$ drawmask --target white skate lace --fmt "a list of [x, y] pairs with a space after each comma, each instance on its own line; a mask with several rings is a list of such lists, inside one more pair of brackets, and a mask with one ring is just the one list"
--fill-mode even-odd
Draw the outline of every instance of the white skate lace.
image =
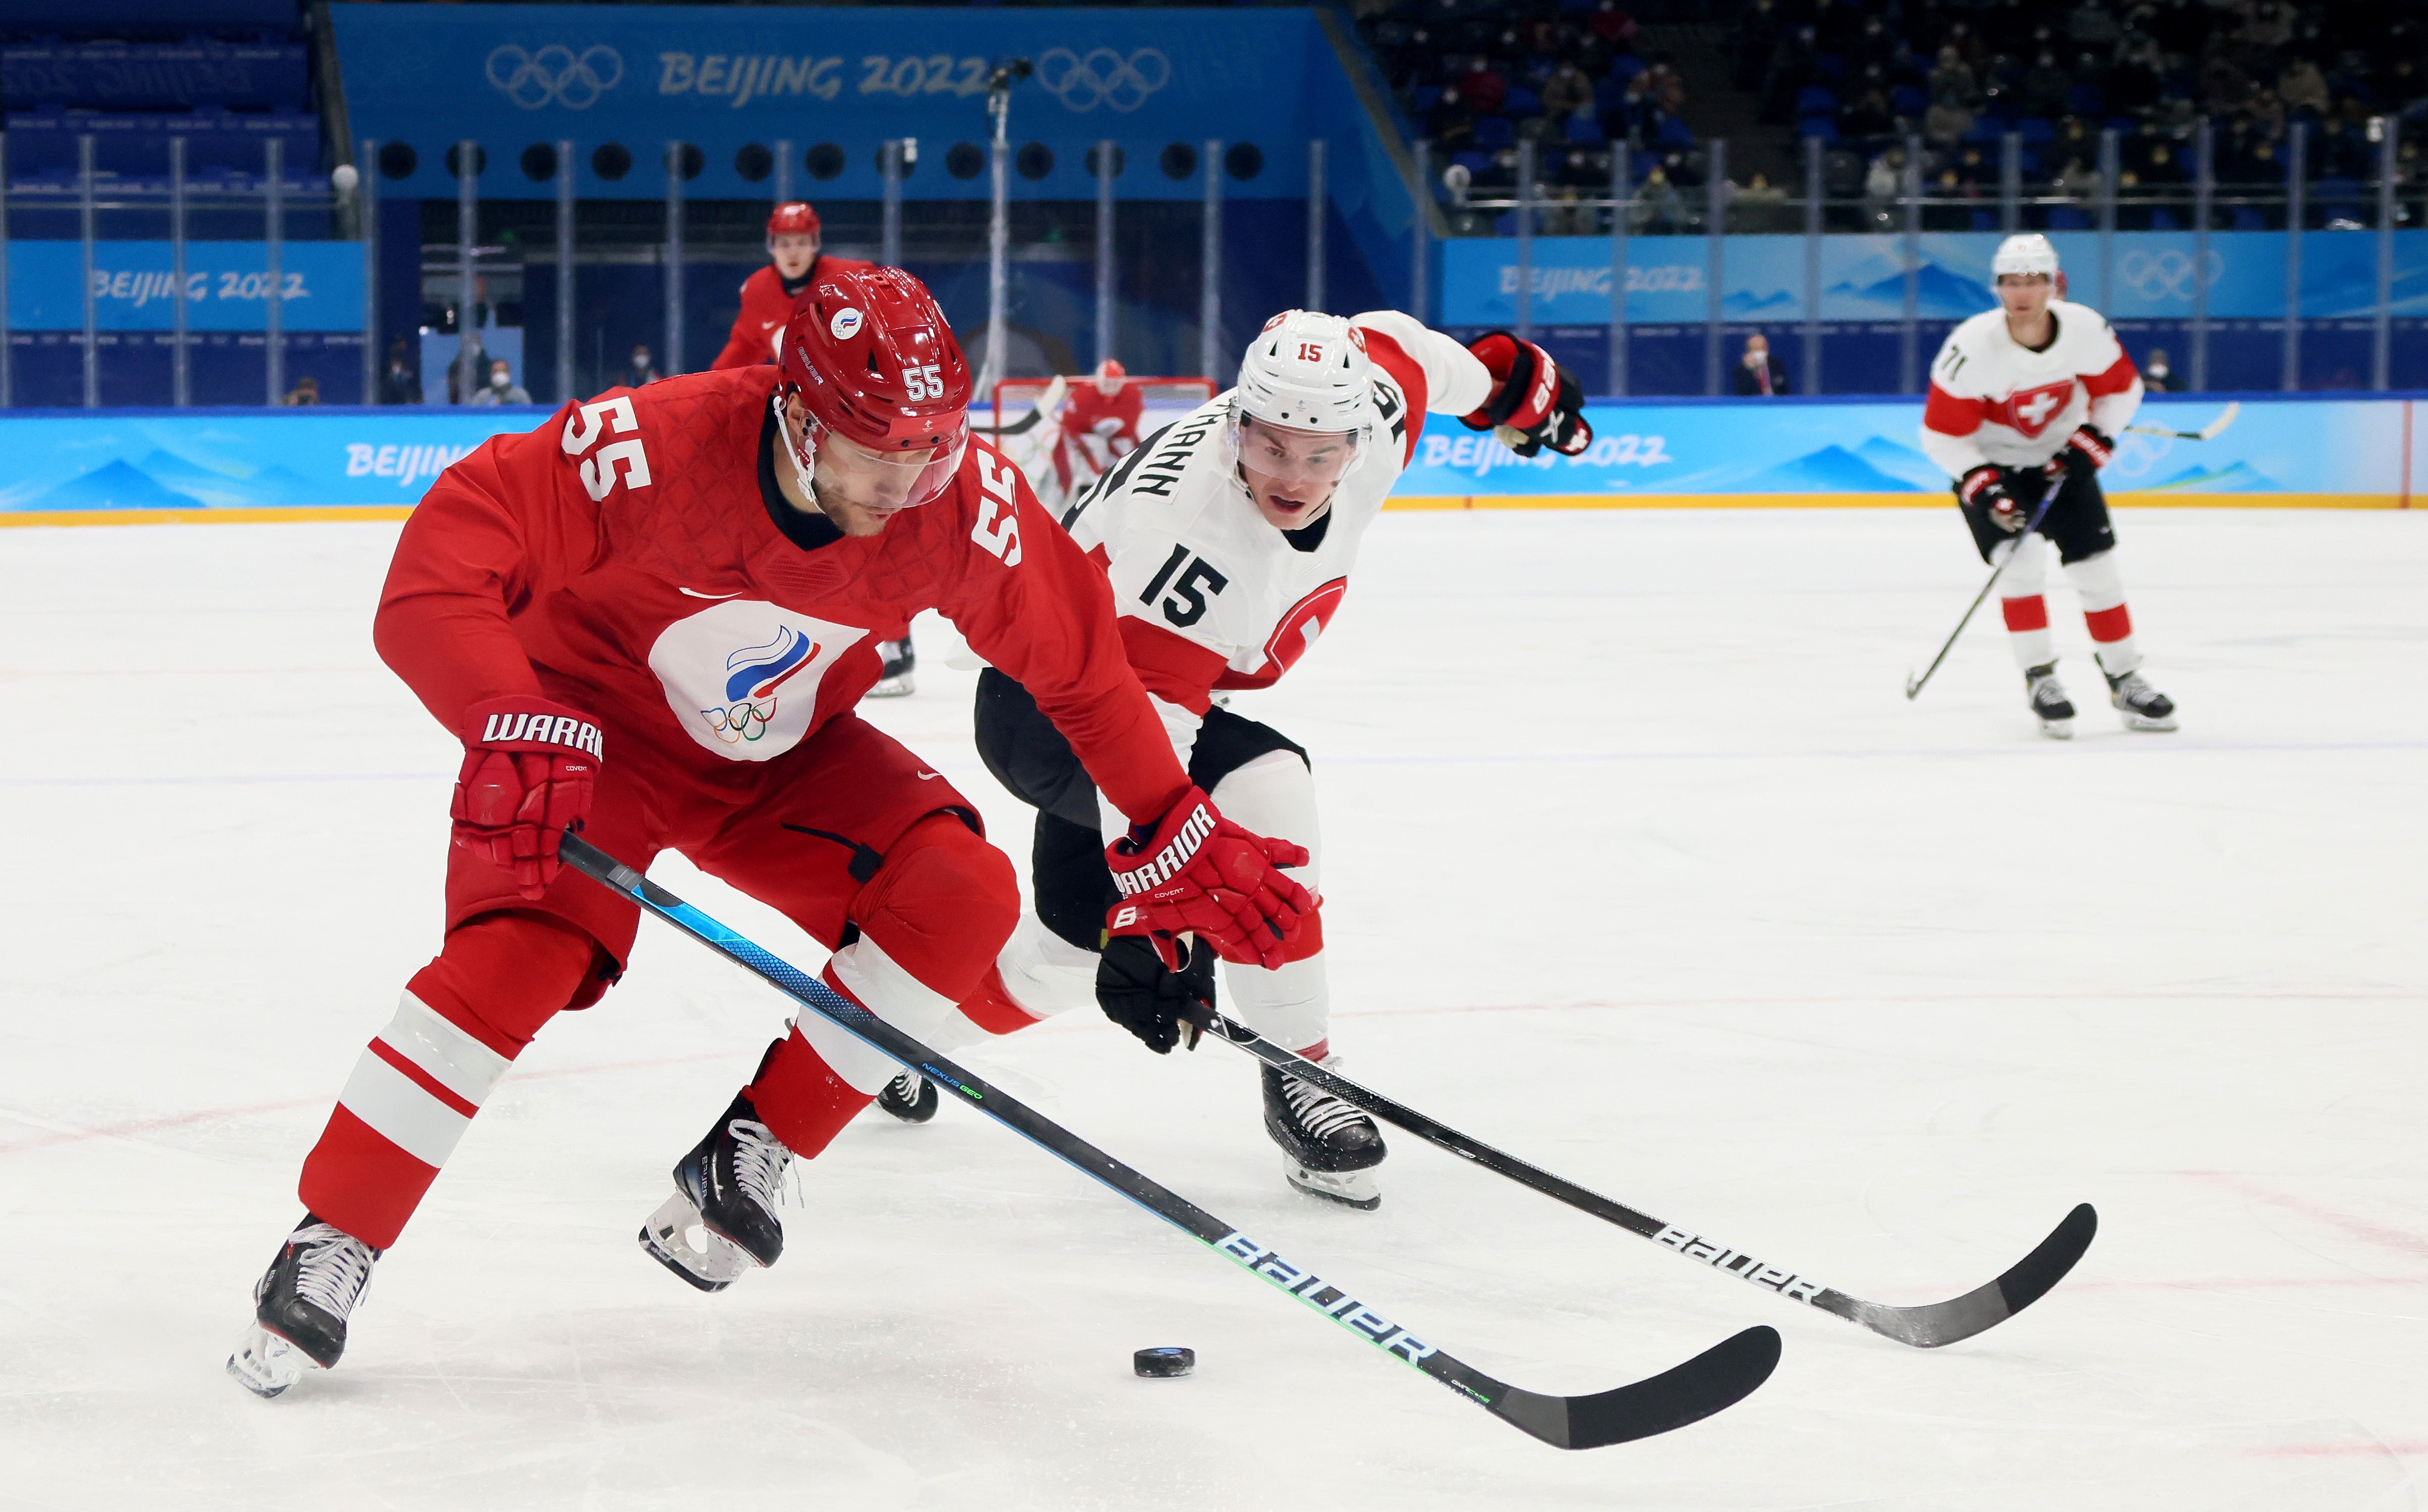
[[2138, 707], [2144, 705], [2154, 697], [2154, 691], [2139, 673], [2127, 673], [2113, 685], [2116, 695], [2127, 705]]
[[735, 1119], [728, 1127], [734, 1143], [732, 1159], [735, 1179], [742, 1192], [772, 1215], [782, 1192], [784, 1175], [792, 1164], [793, 1155], [763, 1124]]
[[1320, 1087], [1293, 1076], [1284, 1076], [1285, 1097], [1295, 1119], [1318, 1142], [1326, 1141], [1332, 1132], [1365, 1120], [1363, 1111]]
[[345, 1320], [363, 1290], [376, 1257], [369, 1246], [329, 1224], [316, 1224], [297, 1231], [289, 1240], [302, 1247], [296, 1280], [297, 1295], [340, 1321]]

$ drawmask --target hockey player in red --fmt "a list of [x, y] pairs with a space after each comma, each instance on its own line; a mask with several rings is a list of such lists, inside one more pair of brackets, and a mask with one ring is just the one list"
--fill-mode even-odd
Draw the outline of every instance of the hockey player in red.
[[854, 259], [823, 255], [821, 222], [811, 204], [796, 201], [778, 205], [766, 225], [766, 245], [771, 263], [749, 275], [740, 287], [741, 307], [726, 345], [712, 365], [713, 370], [776, 361], [776, 343], [798, 299], [815, 278], [827, 272], [867, 269], [873, 265]]
[[[1496, 332], [1467, 347], [1398, 311], [1339, 317], [1295, 310], [1275, 317], [1248, 347], [1235, 387], [1146, 439], [1063, 515], [1075, 540], [1106, 565], [1125, 648], [1192, 779], [1260, 830], [1307, 846], [1310, 887], [1321, 861], [1310, 757], [1286, 735], [1234, 710], [1226, 694], [1271, 687], [1309, 652], [1341, 606], [1362, 541], [1417, 445], [1428, 412], [1458, 416], [1532, 456], [1547, 446], [1573, 456], [1591, 443], [1576, 381], [1535, 344]], [[1025, 1011], [1045, 1015], [1091, 1002], [1159, 1053], [1189, 1038], [1213, 999], [1213, 959], [1170, 960], [1138, 940], [1106, 940], [1101, 911], [1118, 892], [1104, 862], [1101, 834], [1119, 831], [1082, 763], [1009, 667], [982, 673], [976, 714], [979, 754], [1009, 790], [1036, 807], [1032, 900], [998, 965], [1008, 992]], [[1301, 1192], [1362, 1209], [1380, 1205], [1374, 1172], [1386, 1151], [1371, 1119], [1315, 1084], [1270, 1068], [1262, 1074], [1266, 1129], [1285, 1155], [1285, 1180]], [[1328, 986], [1321, 927], [1314, 922], [1279, 961], [1235, 965], [1222, 974], [1231, 1015], [1280, 1045], [1321, 1062], [1332, 1055]], [[879, 1106], [915, 1122], [934, 1093], [908, 1074], [888, 1087]]]
[[1145, 395], [1140, 386], [1127, 384], [1124, 365], [1108, 357], [1101, 363], [1091, 382], [1085, 382], [1071, 389], [1057, 419], [1058, 434], [1052, 455], [1058, 481], [1064, 498], [1096, 479], [1138, 444]]
[[[2026, 678], [2028, 702], [2046, 735], [2069, 738], [2075, 712], [2056, 674], [2056, 656], [2042, 588], [2051, 542], [2078, 595], [2112, 702], [2129, 730], [2175, 730], [2175, 706], [2141, 675], [2142, 661], [2114, 556], [2116, 537], [2097, 475], [2140, 403], [2144, 386], [2109, 326], [2093, 309], [2063, 300], [2057, 253], [2044, 236], [2026, 233], [2006, 238], [1993, 256], [1993, 273], [2000, 307], [1970, 318], [1951, 331], [1934, 363], [1921, 431], [1922, 449], [1954, 479], [1959, 504], [1984, 561], [2009, 563], [1998, 583], [2010, 648]], [[2029, 534], [2024, 529], [2045, 500], [2049, 506]]]
[[[495, 438], [444, 474], [405, 525], [373, 628], [380, 653], [467, 749], [452, 801], [444, 944], [361, 1058], [300, 1178], [306, 1213], [257, 1286], [255, 1319], [228, 1368], [263, 1396], [340, 1358], [353, 1304], [491, 1091], [553, 1014], [595, 1003], [622, 971], [638, 927], [635, 908], [556, 862], [561, 835], [573, 830], [636, 868], [669, 848], [779, 910], [835, 950], [823, 978], [836, 991], [941, 1050], [1032, 1023], [1004, 992], [993, 962], [1020, 911], [1011, 864], [982, 839], [976, 811], [933, 770], [851, 711], [879, 670], [873, 645], [925, 607], [942, 610], [990, 661], [1018, 672], [1120, 812], [1135, 817], [1107, 861], [1134, 881], [1119, 929], [1196, 938], [1248, 960], [1274, 960], [1314, 917], [1315, 899], [1278, 871], [1306, 853], [1239, 830], [1192, 787], [1122, 650], [1105, 582], [995, 451], [968, 437], [969, 371], [927, 289], [895, 269], [822, 272], [785, 331], [781, 364], [682, 377], [567, 406], [533, 433]], [[818, 1015], [803, 1015], [676, 1174], [675, 1193], [643, 1236], [655, 1257], [709, 1290], [780, 1253], [774, 1184], [793, 1158], [816, 1156], [896, 1069]]]

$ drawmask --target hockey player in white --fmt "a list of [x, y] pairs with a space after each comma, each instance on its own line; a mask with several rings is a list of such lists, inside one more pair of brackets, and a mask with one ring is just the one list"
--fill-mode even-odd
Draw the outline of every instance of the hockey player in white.
[[[2075, 711], [2059, 680], [2042, 584], [2051, 543], [2077, 593], [2112, 703], [2129, 730], [2174, 731], [2174, 703], [2148, 684], [2116, 563], [2114, 532], [2097, 475], [2141, 401], [2144, 386], [2105, 319], [2087, 306], [2065, 301], [2056, 251], [2042, 235], [2008, 237], [1993, 256], [1993, 274], [2000, 307], [1976, 316], [1952, 330], [1934, 362], [1920, 436], [1924, 451], [1955, 480], [1958, 501], [1984, 560], [1993, 565], [2015, 553], [1998, 585], [2010, 645], [2026, 677], [2029, 703], [2046, 735], [2069, 738]], [[2023, 531], [2052, 488], [2056, 496], [2031, 534]]]
[[[1467, 347], [1395, 311], [1342, 318], [1295, 310], [1274, 318], [1251, 344], [1235, 387], [1143, 441], [1072, 504], [1062, 523], [1108, 570], [1126, 652], [1190, 771], [1239, 822], [1307, 847], [1314, 859], [1294, 876], [1319, 893], [1322, 856], [1308, 755], [1281, 732], [1232, 712], [1221, 693], [1271, 686], [1309, 650], [1340, 605], [1360, 542], [1414, 450], [1427, 411], [1455, 415], [1531, 456], [1547, 445], [1573, 456], [1590, 444], [1577, 382], [1535, 345], [1498, 332]], [[1113, 891], [1100, 834], [1121, 834], [1128, 823], [1101, 806], [1087, 773], [1017, 682], [991, 669], [981, 677], [976, 714], [979, 752], [1005, 786], [1038, 808], [1030, 906], [997, 964], [1012, 1000], [1041, 1017], [1091, 1002], [1159, 1053], [1193, 1040], [1214, 998], [1212, 956], [1176, 942], [1107, 941], [1102, 921]], [[1284, 1150], [1286, 1177], [1300, 1191], [1365, 1209], [1380, 1204], [1372, 1171], [1386, 1152], [1370, 1118], [1318, 1088], [1267, 1067], [1262, 1073], [1267, 1131]], [[1310, 925], [1276, 969], [1224, 967], [1229, 1013], [1276, 1044], [1330, 1065], [1329, 997], [1319, 927]], [[899, 1117], [920, 1117], [931, 1093], [906, 1076], [879, 1103]]]

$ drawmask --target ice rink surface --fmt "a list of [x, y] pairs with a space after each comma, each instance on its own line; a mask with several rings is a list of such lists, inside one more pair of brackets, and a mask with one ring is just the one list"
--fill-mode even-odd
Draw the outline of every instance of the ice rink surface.
[[[452, 743], [374, 658], [367, 632], [395, 527], [326, 525], [0, 531], [0, 1506], [1091, 1508], [2387, 1509], [2421, 1506], [2428, 1439], [2428, 518], [2389, 513], [2128, 512], [2121, 560], [2155, 681], [2183, 706], [2182, 733], [2125, 734], [2107, 708], [2070, 594], [2052, 600], [2082, 731], [2070, 746], [2036, 735], [1995, 624], [1978, 624], [1918, 704], [1899, 695], [1981, 579], [1958, 521], [1944, 511], [1398, 515], [1377, 526], [1337, 628], [1282, 687], [1237, 704], [1310, 748], [1322, 795], [1337, 1044], [1356, 1076], [1586, 1185], [1870, 1299], [1931, 1302], [1987, 1281], [2085, 1199], [2104, 1226], [2074, 1278], [2016, 1321], [1941, 1353], [1915, 1352], [1714, 1274], [1394, 1133], [1378, 1213], [1318, 1206], [1283, 1187], [1246, 1059], [1219, 1046], [1159, 1060], [1091, 1013], [968, 1053], [980, 1073], [1452, 1352], [1530, 1389], [1583, 1392], [1654, 1372], [1755, 1322], [1785, 1334], [1779, 1373], [1741, 1406], [1664, 1438], [1573, 1455], [1544, 1448], [1369, 1349], [989, 1122], [956, 1109], [915, 1129], [869, 1114], [804, 1173], [782, 1264], [711, 1298], [648, 1263], [632, 1234], [787, 1014], [772, 992], [648, 921], [625, 986], [550, 1027], [498, 1093], [366, 1295], [344, 1367], [266, 1405], [221, 1372], [259, 1273], [296, 1215], [295, 1171], [356, 1055], [435, 944]], [[1017, 856], [1028, 828], [971, 751], [970, 683], [926, 621], [918, 696], [868, 711], [964, 787]], [[669, 857], [659, 879], [810, 967], [822, 954], [779, 920]], [[1134, 1379], [1133, 1349], [1194, 1346], [1193, 1378]]]

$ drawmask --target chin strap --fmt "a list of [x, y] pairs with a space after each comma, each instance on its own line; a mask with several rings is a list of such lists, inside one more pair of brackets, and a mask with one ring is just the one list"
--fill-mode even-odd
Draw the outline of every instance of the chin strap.
[[801, 465], [798, 452], [792, 441], [790, 423], [786, 409], [784, 391], [779, 387], [771, 399], [771, 406], [779, 433], [779, 450], [789, 463], [806, 499], [814, 507], [818, 503], [812, 474]]

